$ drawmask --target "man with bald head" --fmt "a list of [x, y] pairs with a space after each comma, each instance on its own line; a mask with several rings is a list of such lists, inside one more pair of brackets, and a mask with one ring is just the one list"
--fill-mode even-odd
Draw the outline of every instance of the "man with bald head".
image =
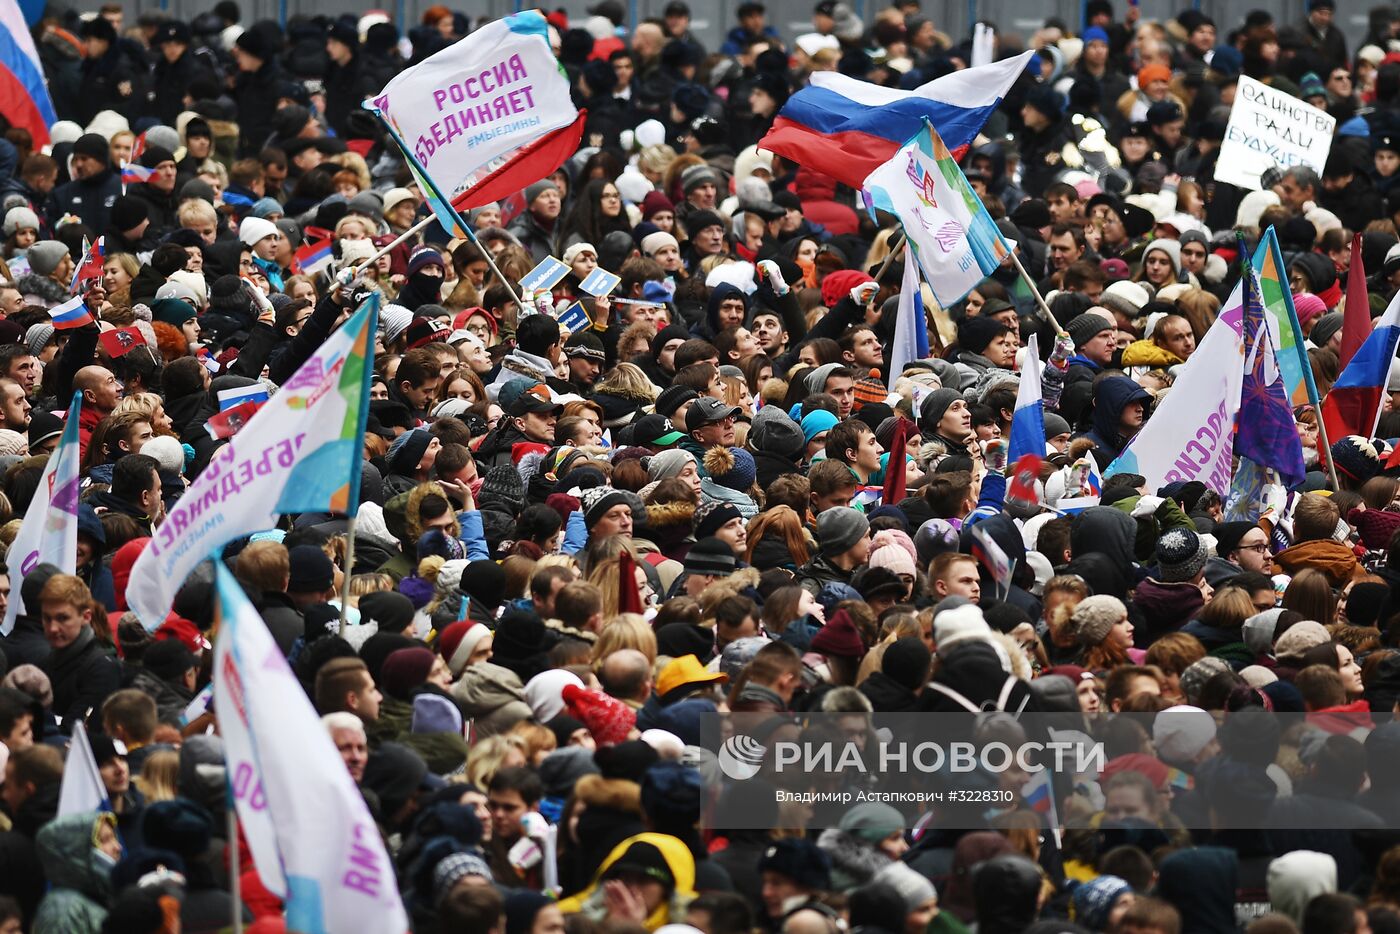
[[74, 390], [82, 393], [82, 406], [79, 423], [80, 449], [85, 453], [92, 432], [101, 420], [112, 413], [122, 396], [122, 385], [112, 371], [100, 365], [90, 365], [79, 369], [73, 380]]
[[645, 654], [635, 649], [623, 649], [612, 652], [607, 658], [599, 672], [600, 681], [605, 691], [635, 710], [640, 709], [652, 694], [653, 682], [650, 664]]

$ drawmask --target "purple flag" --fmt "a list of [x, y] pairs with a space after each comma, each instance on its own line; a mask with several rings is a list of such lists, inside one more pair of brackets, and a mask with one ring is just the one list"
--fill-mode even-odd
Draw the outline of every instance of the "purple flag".
[[1266, 317], [1260, 298], [1259, 284], [1252, 268], [1246, 267], [1243, 282], [1244, 302], [1244, 374], [1240, 409], [1236, 422], [1238, 429], [1234, 450], [1237, 455], [1274, 468], [1287, 487], [1296, 487], [1304, 481], [1306, 472], [1300, 443], [1287, 394], [1276, 361]]

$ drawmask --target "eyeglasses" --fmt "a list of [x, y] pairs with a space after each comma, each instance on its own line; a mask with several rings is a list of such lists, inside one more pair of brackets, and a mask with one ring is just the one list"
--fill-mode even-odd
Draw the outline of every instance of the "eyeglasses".
[[1261, 555], [1269, 551], [1269, 544], [1265, 542], [1252, 545], [1242, 545], [1238, 546], [1238, 550], [1243, 551], [1251, 551]]

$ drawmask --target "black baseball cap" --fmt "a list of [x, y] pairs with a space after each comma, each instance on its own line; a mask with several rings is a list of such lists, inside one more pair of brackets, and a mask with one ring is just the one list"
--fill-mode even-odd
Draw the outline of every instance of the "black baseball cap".
[[524, 416], [527, 412], [542, 413], [551, 413], [558, 415], [564, 407], [556, 403], [553, 399], [548, 388], [542, 384], [537, 384], [525, 390], [513, 401], [510, 407], [510, 415], [515, 416]]
[[185, 22], [177, 20], [170, 20], [165, 22], [158, 28], [152, 41], [152, 45], [161, 45], [168, 42], [178, 42], [189, 44], [192, 40], [191, 28]]
[[655, 447], [668, 447], [682, 440], [686, 435], [677, 429], [668, 417], [654, 414], [641, 417], [632, 428], [632, 440], [634, 444]]
[[664, 10], [664, 17], [679, 16], [691, 16], [691, 11], [689, 5], [681, 0], [672, 0], [672, 2], [668, 3]]
[[727, 418], [738, 415], [741, 411], [739, 407], [727, 405], [723, 402], [710, 396], [704, 396], [697, 399], [689, 408], [686, 415], [686, 427], [689, 432], [704, 426], [722, 421]]

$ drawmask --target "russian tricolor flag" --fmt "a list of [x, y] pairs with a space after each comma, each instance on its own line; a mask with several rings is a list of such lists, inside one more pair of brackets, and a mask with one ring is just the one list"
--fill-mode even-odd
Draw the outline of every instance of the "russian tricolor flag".
[[16, 0], [0, 0], [0, 110], [12, 125], [26, 129], [31, 133], [36, 151], [50, 142], [49, 127], [58, 120], [48, 93], [40, 60], [24, 15]]
[[1035, 54], [1029, 50], [1016, 57], [951, 73], [911, 91], [890, 89], [833, 72], [813, 72], [810, 85], [791, 97], [758, 147], [830, 176], [857, 190], [868, 176], [886, 162], [930, 121], [955, 157], [959, 159]]
[[1373, 436], [1379, 419], [1382, 399], [1400, 338], [1400, 294], [1397, 294], [1324, 399], [1322, 406], [1322, 415], [1328, 438], [1335, 442], [1349, 435]]
[[82, 296], [75, 296], [49, 310], [53, 326], [57, 330], [62, 330], [79, 328], [91, 323], [94, 319], [88, 310]]
[[1047, 453], [1043, 413], [1044, 409], [1041, 380], [1041, 364], [1038, 354], [1038, 339], [1036, 334], [1031, 334], [1027, 342], [1009, 438], [1008, 463], [1015, 463], [1027, 453], [1042, 457]]
[[123, 162], [121, 169], [121, 181], [123, 185], [141, 183], [148, 181], [152, 174], [153, 170], [133, 162]]
[[303, 274], [313, 275], [319, 272], [331, 262], [333, 255], [331, 238], [315, 242], [308, 242], [296, 250], [294, 255], [295, 261]]

